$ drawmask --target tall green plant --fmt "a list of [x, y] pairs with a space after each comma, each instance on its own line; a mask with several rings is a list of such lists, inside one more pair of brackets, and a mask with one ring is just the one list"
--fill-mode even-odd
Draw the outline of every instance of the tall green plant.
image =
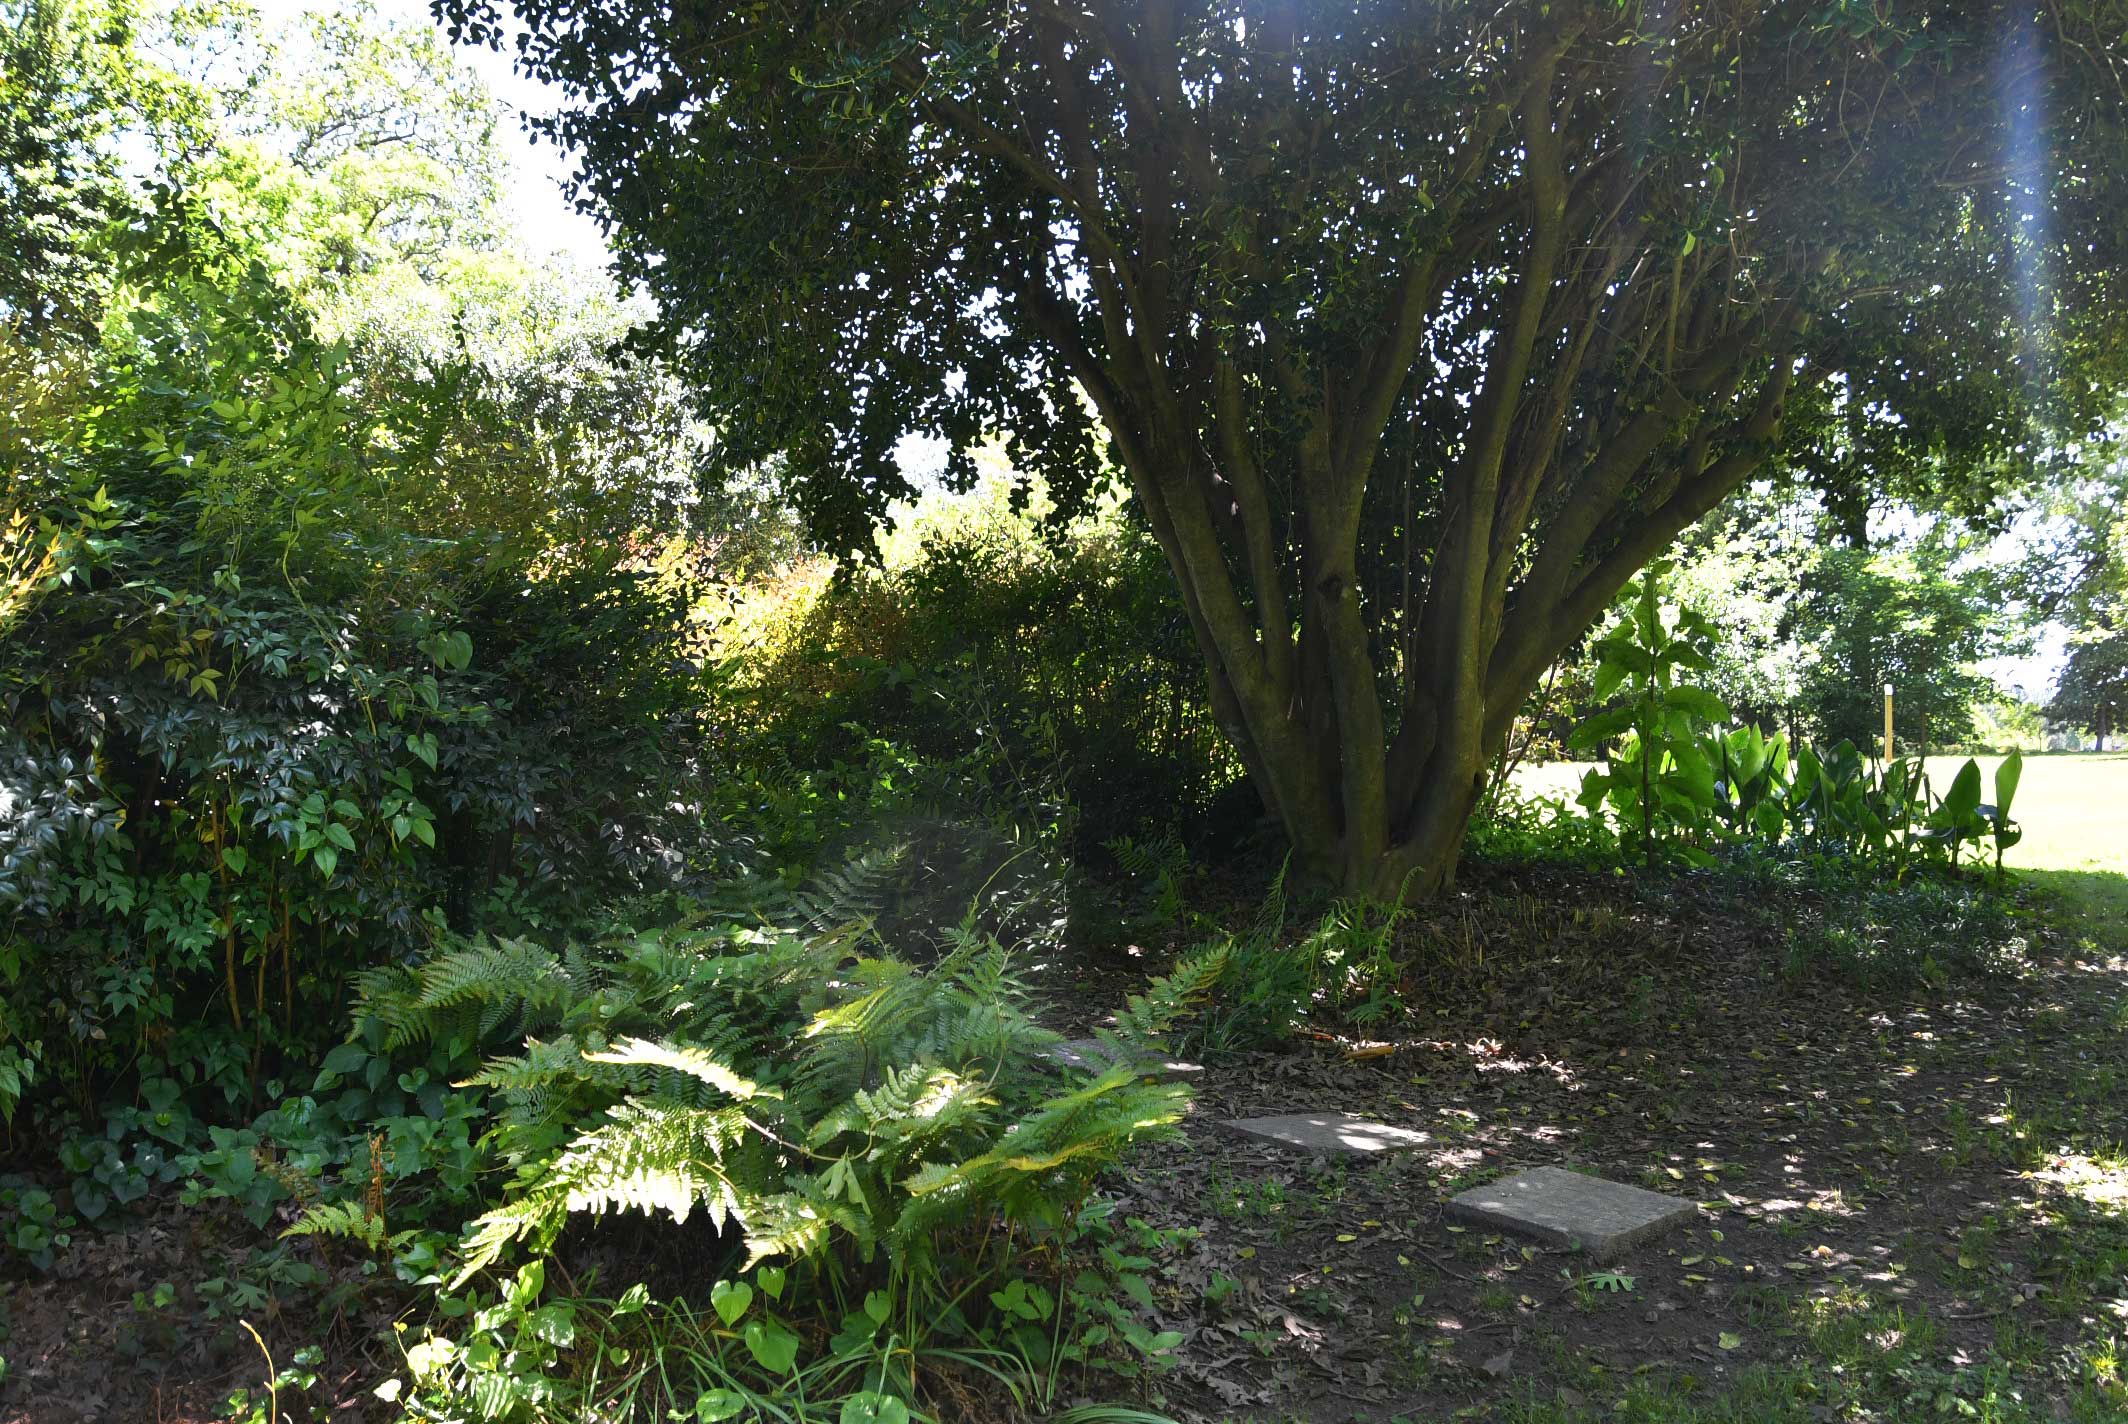
[[1717, 697], [1684, 681], [1683, 674], [1710, 668], [1714, 629], [1689, 607], [1666, 623], [1658, 568], [1650, 570], [1618, 625], [1598, 640], [1594, 689], [1600, 698], [1623, 692], [1622, 701], [1586, 720], [1569, 739], [1573, 747], [1607, 747], [1605, 763], [1585, 776], [1579, 802], [1591, 816], [1610, 815], [1650, 865], [1667, 857], [1707, 866], [1721, 848], [1845, 857], [1875, 875], [1899, 881], [1918, 863], [1935, 863], [1955, 872], [1965, 847], [1991, 843], [1999, 879], [2003, 854], [2022, 834], [2008, 813], [2022, 768], [2015, 753], [1997, 769], [1995, 802], [1983, 803], [1981, 769], [1969, 759], [1938, 798], [1918, 757], [1875, 766], [1848, 740], [1822, 752], [1765, 734], [1758, 725], [1724, 726], [1728, 712]]
[[1599, 658], [1592, 691], [1599, 701], [1624, 691], [1625, 701], [1588, 719], [1570, 736], [1569, 745], [1579, 749], [1609, 747], [1602, 767], [1585, 775], [1578, 802], [1593, 815], [1606, 806], [1635, 838], [1642, 857], [1651, 866], [1667, 856], [1709, 865], [1713, 858], [1695, 841], [1708, 833], [1718, 802], [1715, 765], [1701, 739], [1706, 726], [1727, 720], [1729, 710], [1710, 693], [1683, 680], [1680, 674], [1710, 669], [1713, 630], [1704, 618], [1689, 609], [1680, 609], [1674, 622], [1666, 622], [1662, 602], [1662, 578], [1666, 566], [1658, 564], [1647, 569], [1624, 619], [1594, 645]]
[[1775, 844], [1781, 839], [1788, 820], [1782, 796], [1788, 782], [1792, 757], [1785, 737], [1777, 733], [1769, 739], [1755, 723], [1739, 727], [1708, 729], [1702, 743], [1717, 769], [1714, 811], [1725, 838], [1731, 844], [1754, 840]]

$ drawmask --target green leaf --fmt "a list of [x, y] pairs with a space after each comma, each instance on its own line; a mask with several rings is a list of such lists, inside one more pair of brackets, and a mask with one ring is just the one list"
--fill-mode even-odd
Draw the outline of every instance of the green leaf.
[[575, 1335], [574, 1309], [566, 1302], [556, 1302], [540, 1307], [527, 1318], [527, 1323], [536, 1338], [559, 1349], [565, 1349], [574, 1343]]
[[242, 847], [225, 847], [221, 853], [222, 863], [235, 873], [241, 875], [248, 867], [249, 860], [248, 853]]
[[1669, 689], [1664, 696], [1665, 704], [1684, 711], [1706, 722], [1719, 724], [1730, 720], [1730, 710], [1719, 698], [1701, 688], [1686, 686], [1677, 686]]
[[328, 879], [334, 875], [337, 867], [338, 850], [329, 845], [321, 845], [313, 853], [313, 861], [320, 873]]
[[762, 1367], [774, 1374], [786, 1374], [793, 1368], [800, 1344], [797, 1336], [772, 1321], [756, 1319], [747, 1324], [742, 1332], [742, 1338], [748, 1350]]
[[754, 1294], [752, 1287], [742, 1282], [738, 1283], [720, 1280], [712, 1286], [711, 1299], [714, 1310], [727, 1327], [732, 1325], [750, 1309]]
[[1944, 798], [1940, 810], [1948, 821], [1955, 825], [1976, 813], [1981, 800], [1982, 782], [1977, 762], [1969, 759], [1959, 771]]
[[1997, 767], [1994, 778], [1995, 792], [1996, 819], [1999, 823], [2007, 821], [2022, 774], [2022, 753], [2014, 750]]
[[763, 1266], [756, 1272], [755, 1279], [759, 1287], [773, 1300], [780, 1300], [786, 1280], [786, 1271], [779, 1267]]
[[698, 1397], [695, 1408], [695, 1418], [703, 1424], [710, 1424], [735, 1418], [748, 1406], [744, 1396], [728, 1389], [719, 1388], [707, 1391]]
[[839, 1417], [840, 1424], [908, 1424], [910, 1415], [906, 1405], [893, 1397], [867, 1391], [852, 1395], [844, 1400]]
[[1575, 748], [1586, 748], [1622, 734], [1634, 726], [1634, 708], [1620, 707], [1601, 712], [1584, 721], [1568, 738], [1568, 746]]
[[1694, 746], [1676, 746], [1672, 753], [1675, 765], [1664, 782], [1681, 791], [1693, 803], [1702, 808], [1711, 807], [1716, 799], [1713, 770], [1705, 754]]
[[1663, 627], [1660, 606], [1660, 588], [1662, 575], [1667, 571], [1667, 564], [1657, 563], [1649, 566], [1644, 572], [1637, 602], [1637, 620], [1644, 645], [1659, 645], [1662, 641]]

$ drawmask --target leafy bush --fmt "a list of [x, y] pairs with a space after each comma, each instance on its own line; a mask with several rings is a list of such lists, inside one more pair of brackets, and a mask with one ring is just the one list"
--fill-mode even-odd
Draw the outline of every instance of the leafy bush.
[[578, 903], [684, 869], [702, 826], [685, 587], [646, 568], [547, 555], [460, 527], [453, 535], [409, 523], [394, 491], [427, 479], [442, 410], [469, 422], [484, 408], [471, 397], [440, 407], [437, 389], [375, 380], [345, 348], [321, 340], [291, 296], [189, 202], [167, 193], [110, 260], [133, 281], [105, 314], [100, 347], [55, 355], [0, 341], [0, 401], [23, 414], [0, 477], [0, 528], [13, 528], [0, 599], [0, 990], [0, 1111], [26, 1092], [72, 1095], [73, 1112], [93, 1124], [99, 1097], [126, 1078], [176, 1078], [169, 1065], [213, 1066], [191, 1082], [225, 1112], [337, 1020], [350, 970], [428, 945], [445, 918], [464, 928], [514, 876], [536, 877]]
[[[863, 920], [841, 921], [847, 902], [869, 900], [895, 867], [884, 857], [840, 877], [836, 895], [787, 900], [771, 925], [702, 906], [679, 922], [551, 951], [523, 939], [477, 939], [416, 964], [368, 971], [358, 1007], [358, 1040], [394, 1052], [481, 1056], [464, 1086], [483, 1090], [494, 1117], [481, 1150], [515, 1171], [504, 1200], [470, 1224], [452, 1290], [474, 1289], [513, 1252], [529, 1256], [495, 1302], [409, 1351], [410, 1382], [423, 1397], [471, 1402], [482, 1418], [567, 1417], [595, 1359], [571, 1353], [579, 1331], [610, 1335], [617, 1317], [644, 1311], [696, 1342], [698, 1373], [663, 1400], [725, 1419], [772, 1397], [806, 1417], [807, 1399], [921, 1402], [914, 1359], [956, 1357], [1014, 1386], [1103, 1349], [1049, 1314], [1064, 1305], [1018, 1286], [1015, 1260], [1080, 1230], [1095, 1176], [1133, 1143], [1168, 1130], [1184, 1109], [1185, 1089], [1141, 1080], [1127, 1069], [1067, 1076], [1044, 1056], [1057, 1037], [1033, 1024], [1007, 948], [964, 921], [943, 957], [924, 970], [886, 954]], [[605, 1305], [552, 1293], [543, 1263], [571, 1255], [572, 1222], [630, 1211], [665, 1216], [677, 1227], [700, 1213], [716, 1236], [710, 1320], [678, 1304], [653, 1310], [645, 1289]], [[1126, 1058], [1160, 1048], [1160, 1035], [1217, 983], [1225, 962], [1216, 954], [1188, 962], [1123, 1008], [1110, 1042]], [[303, 1228], [378, 1244], [384, 1229], [344, 1198], [312, 1207]], [[1034, 1310], [1046, 1330], [1016, 1336]]]
[[[1206, 821], [1239, 782], [1239, 773], [1204, 703], [1203, 677], [1190, 629], [1169, 592], [1169, 573], [1149, 533], [1120, 510], [1047, 540], [1008, 506], [1002, 487], [988, 484], [965, 502], [922, 513], [875, 570], [800, 569], [758, 588], [723, 637], [730, 707], [759, 760], [812, 769], [851, 759], [867, 737], [891, 742], [927, 765], [961, 767], [976, 799], [993, 806], [1025, 806], [1058, 819], [1068, 850], [1088, 855], [1110, 840]], [[1043, 809], [1068, 800], [1068, 812]]]

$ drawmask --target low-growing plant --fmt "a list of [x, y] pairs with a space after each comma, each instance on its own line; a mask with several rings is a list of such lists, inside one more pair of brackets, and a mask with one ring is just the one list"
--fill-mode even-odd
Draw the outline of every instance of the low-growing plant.
[[[1020, 1320], [1036, 1298], [1011, 1287], [1038, 1260], [1049, 1271], [1079, 1228], [1097, 1174], [1135, 1143], [1171, 1130], [1187, 1099], [1183, 1087], [1145, 1081], [1127, 1068], [1072, 1074], [1046, 1056], [1058, 1037], [1032, 1022], [1010, 949], [966, 920], [927, 968], [893, 957], [862, 920], [832, 923], [817, 896], [771, 925], [701, 909], [681, 921], [551, 950], [524, 940], [473, 940], [416, 965], [372, 971], [363, 980], [357, 1031], [409, 1052], [455, 1044], [485, 1057], [465, 1083], [485, 1091], [494, 1118], [483, 1147], [516, 1172], [501, 1201], [469, 1225], [450, 1287], [467, 1306], [408, 1351], [409, 1382], [418, 1395], [473, 1404], [484, 1419], [569, 1417], [593, 1362], [574, 1347], [592, 1302], [553, 1291], [544, 1263], [564, 1258], [571, 1221], [639, 1211], [680, 1225], [701, 1213], [719, 1235], [710, 1320], [676, 1299], [659, 1318], [689, 1339], [686, 1387], [660, 1380], [657, 1401], [727, 1419], [774, 1398], [783, 1418], [811, 1418], [821, 1402], [876, 1399], [915, 1412], [926, 1388], [914, 1362], [941, 1354], [1016, 1388], [1070, 1357], [1001, 1346], [1004, 1316]], [[1124, 1006], [1103, 1036], [1120, 1059], [1166, 1049], [1161, 1035], [1212, 991], [1226, 964], [1217, 951], [1186, 961]], [[341, 1202], [313, 1205], [298, 1227], [376, 1245], [382, 1229]], [[513, 1254], [527, 1259], [483, 1305], [481, 1288]], [[863, 893], [861, 875], [842, 879], [843, 898]]]
[[1119, 868], [1133, 883], [1143, 907], [1141, 922], [1156, 930], [1181, 925], [1186, 919], [1188, 906], [1185, 882], [1190, 870], [1189, 857], [1178, 836], [1171, 832], [1141, 839], [1125, 836], [1114, 838], [1104, 844]]
[[1559, 796], [1522, 796], [1510, 786], [1488, 800], [1473, 821], [1464, 849], [1469, 859], [1494, 861], [1557, 860], [1589, 865], [1615, 865], [1621, 842], [1611, 819], [1576, 812]]
[[73, 1228], [78, 1224], [75, 1218], [62, 1210], [49, 1191], [18, 1178], [0, 1181], [0, 1244], [38, 1270], [50, 1270], [58, 1254], [71, 1244]]
[[1917, 879], [1898, 886], [1847, 888], [1828, 898], [1821, 917], [1804, 921], [1788, 932], [1788, 969], [1793, 974], [1831, 973], [1877, 987], [1900, 987], [1916, 983], [1940, 983], [1954, 975], [1991, 977], [2013, 974], [2022, 966], [2026, 943], [2025, 929], [2007, 900], [1972, 882]]
[[1282, 868], [1249, 926], [1206, 941], [1197, 952], [1216, 956], [1223, 967], [1212, 1002], [1182, 1030], [1181, 1041], [1188, 1052], [1213, 1055], [1273, 1046], [1288, 1040], [1315, 1013], [1359, 1025], [1375, 1024], [1402, 1013], [1407, 1005], [1407, 965], [1399, 959], [1396, 931], [1409, 912], [1406, 908], [1357, 896], [1330, 901], [1309, 928], [1289, 936], [1285, 873]]
[[1216, 1054], [1272, 1045], [1288, 1038], [1310, 1010], [1321, 979], [1319, 960], [1283, 941], [1288, 911], [1283, 868], [1274, 880], [1252, 923], [1245, 929], [1211, 941], [1223, 967], [1214, 1001], [1184, 1029], [1181, 1041], [1188, 1052]]

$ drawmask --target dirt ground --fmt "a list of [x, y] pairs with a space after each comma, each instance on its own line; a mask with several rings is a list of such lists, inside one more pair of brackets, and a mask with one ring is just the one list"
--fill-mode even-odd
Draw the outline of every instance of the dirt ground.
[[[1299, 1052], [1222, 1065], [1205, 1075], [1183, 1142], [1149, 1153], [1131, 1173], [1120, 1212], [1189, 1237], [1168, 1251], [1162, 1327], [1186, 1337], [1155, 1401], [1182, 1420], [1574, 1419], [1651, 1404], [1645, 1418], [1854, 1419], [1957, 1415], [1991, 1389], [2037, 1418], [2128, 1419], [2118, 1358], [2128, 1287], [2128, 961], [2117, 947], [2029, 922], [2032, 962], [2019, 980], [1888, 997], [1780, 972], [1784, 914], [1682, 889], [1663, 909], [1546, 876], [1523, 886], [1510, 876], [1435, 909], [1415, 932], [1467, 967], [1432, 986], [1434, 1023], [1381, 1044], [1317, 1039]], [[1446, 1198], [1486, 1178], [1541, 1164], [1567, 1164], [1697, 1201], [1698, 1221], [1601, 1269], [1572, 1255], [1443, 1221]], [[1239, 1140], [1216, 1127], [1224, 1117], [1344, 1109], [1429, 1134], [1428, 1147], [1375, 1159], [1329, 1163]]]

